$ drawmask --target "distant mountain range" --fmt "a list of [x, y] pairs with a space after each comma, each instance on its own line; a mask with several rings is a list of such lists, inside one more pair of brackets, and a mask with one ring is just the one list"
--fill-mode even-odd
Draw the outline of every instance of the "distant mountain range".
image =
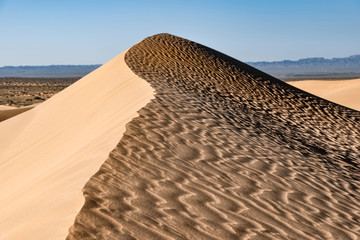
[[[281, 79], [308, 78], [345, 78], [360, 77], [360, 55], [353, 55], [353, 56], [342, 58], [334, 58], [330, 59], [320, 58], [308, 58], [295, 61], [288, 60], [268, 62], [263, 61], [261, 62], [246, 62], [250, 65], [269, 74]], [[64, 77], [82, 77], [101, 66], [100, 64], [98, 65], [61, 65], [39, 66], [10, 66], [0, 67], [0, 77], [40, 77], [49, 78], [53, 77], [59, 78]]]
[[27, 77], [32, 78], [36, 77], [47, 78], [59, 78], [76, 77], [80, 77], [84, 76], [102, 65], [50, 65], [48, 66], [8, 66], [0, 67], [0, 77]]
[[320, 58], [310, 58], [302, 59], [295, 61], [286, 60], [282, 61], [266, 62], [248, 62], [248, 64], [269, 74], [279, 78], [340, 78], [345, 77], [349, 78], [354, 77], [360, 77], [360, 55], [353, 55], [353, 56], [342, 58], [334, 58], [330, 59]]

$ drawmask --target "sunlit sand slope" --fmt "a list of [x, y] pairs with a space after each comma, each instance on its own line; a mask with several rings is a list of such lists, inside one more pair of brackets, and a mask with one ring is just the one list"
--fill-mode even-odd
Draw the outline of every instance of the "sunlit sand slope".
[[0, 123], [0, 239], [29, 239], [44, 240], [65, 239], [78, 211], [84, 203], [82, 192], [83, 186], [99, 168], [110, 152], [116, 145], [125, 130], [125, 124], [137, 115], [137, 111], [147, 103], [153, 96], [153, 90], [148, 83], [135, 75], [124, 62], [124, 53], [114, 59], [50, 99], [31, 110]]
[[289, 84], [316, 95], [339, 104], [358, 110], [360, 110], [360, 79], [354, 79], [350, 80], [311, 80], [297, 81], [289, 82]]
[[130, 49], [125, 56], [126, 63], [139, 76], [148, 81], [156, 91], [155, 97], [127, 126], [123, 137], [97, 173], [89, 180], [84, 189], [86, 201], [71, 229], [68, 239], [360, 239], [360, 197], [359, 192], [360, 116], [359, 112], [334, 104], [297, 89], [225, 55], [196, 43], [166, 33], [147, 38]]

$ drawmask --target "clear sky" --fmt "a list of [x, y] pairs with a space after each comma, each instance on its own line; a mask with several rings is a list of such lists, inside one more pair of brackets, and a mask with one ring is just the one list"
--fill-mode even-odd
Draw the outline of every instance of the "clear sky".
[[89, 64], [103, 64], [144, 38], [159, 33], [166, 32], [190, 39], [225, 53], [242, 61], [248, 61], [296, 59], [310, 57], [344, 57], [360, 53], [360, 0], [202, 0], [141, 0], [124, 1], [120, 0], [0, 0], [0, 66], [11, 65]]

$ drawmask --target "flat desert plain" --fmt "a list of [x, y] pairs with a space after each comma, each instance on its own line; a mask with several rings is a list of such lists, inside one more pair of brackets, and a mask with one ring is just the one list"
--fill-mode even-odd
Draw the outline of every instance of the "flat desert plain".
[[360, 178], [359, 174], [360, 138], [360, 112], [321, 98], [292, 86], [226, 55], [202, 45], [170, 34], [158, 34], [145, 39], [114, 59], [33, 109], [0, 123], [0, 205], [0, 239], [268, 239], [360, 239]]

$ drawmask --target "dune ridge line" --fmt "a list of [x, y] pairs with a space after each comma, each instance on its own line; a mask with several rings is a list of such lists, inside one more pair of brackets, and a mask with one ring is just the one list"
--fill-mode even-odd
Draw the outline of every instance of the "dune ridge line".
[[125, 52], [33, 109], [0, 123], [0, 205], [0, 239], [65, 239], [78, 211], [84, 203], [82, 191], [83, 186], [99, 168], [121, 137], [125, 129], [125, 124], [138, 115], [137, 111], [148, 103], [153, 96], [153, 90], [149, 84], [135, 75], [128, 67], [124, 61]]

